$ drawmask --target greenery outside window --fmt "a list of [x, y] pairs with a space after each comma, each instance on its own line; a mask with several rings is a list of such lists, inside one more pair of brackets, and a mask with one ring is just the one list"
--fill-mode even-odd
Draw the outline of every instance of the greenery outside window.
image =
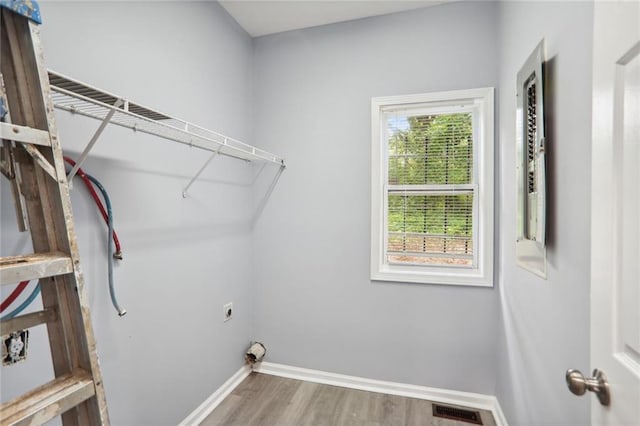
[[372, 98], [372, 223], [371, 278], [377, 280], [445, 284], [493, 286], [493, 88], [378, 98]]

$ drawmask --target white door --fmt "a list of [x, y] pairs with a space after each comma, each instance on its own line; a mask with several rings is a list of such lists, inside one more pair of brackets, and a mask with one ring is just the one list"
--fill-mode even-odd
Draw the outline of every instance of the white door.
[[592, 186], [591, 321], [591, 366], [603, 371], [607, 377], [610, 391], [610, 405], [605, 407], [592, 395], [592, 424], [597, 425], [640, 425], [640, 5], [638, 0], [622, 3], [597, 1], [594, 5], [594, 22]]

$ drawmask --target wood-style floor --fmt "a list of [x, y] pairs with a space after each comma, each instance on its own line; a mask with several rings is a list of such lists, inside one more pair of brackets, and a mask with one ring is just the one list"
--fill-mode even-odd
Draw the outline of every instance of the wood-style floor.
[[[256, 373], [252, 373], [200, 424], [204, 426], [224, 425], [229, 426], [363, 426], [401, 425], [471, 426], [471, 423], [432, 417], [432, 405], [430, 401], [356, 390]], [[482, 422], [486, 426], [495, 426], [494, 420], [490, 412], [480, 410]]]

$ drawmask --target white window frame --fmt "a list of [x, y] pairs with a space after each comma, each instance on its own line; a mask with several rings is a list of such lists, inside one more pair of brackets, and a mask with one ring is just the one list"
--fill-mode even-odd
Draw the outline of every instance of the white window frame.
[[[371, 195], [371, 280], [382, 281], [493, 287], [494, 237], [494, 88], [479, 88], [475, 89], [372, 98], [371, 103], [372, 112]], [[388, 194], [388, 150], [386, 136], [386, 122], [385, 115], [391, 110], [401, 110], [417, 111], [426, 107], [430, 113], [441, 108], [444, 113], [457, 109], [461, 111], [473, 111], [473, 160], [474, 184], [478, 186], [474, 196], [473, 215], [473, 234], [475, 261], [472, 267], [451, 267], [436, 265], [409, 265], [391, 264], [386, 261], [386, 254]]]

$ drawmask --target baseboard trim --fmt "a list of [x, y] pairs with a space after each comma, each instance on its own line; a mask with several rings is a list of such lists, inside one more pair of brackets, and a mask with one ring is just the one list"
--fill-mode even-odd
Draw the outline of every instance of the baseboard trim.
[[497, 397], [493, 397], [495, 398], [495, 404], [493, 409], [491, 410], [495, 420], [497, 426], [508, 426], [508, 423], [499, 403]]
[[252, 371], [250, 367], [246, 365], [244, 365], [197, 408], [178, 425], [181, 426], [197, 426], [241, 383]]
[[491, 411], [498, 426], [508, 426], [507, 422], [496, 397], [488, 395], [442, 389], [370, 379], [302, 368], [267, 362], [260, 362], [253, 367], [255, 372], [311, 382], [331, 385], [367, 391], [428, 400], [441, 403], [466, 406], [467, 407]]

